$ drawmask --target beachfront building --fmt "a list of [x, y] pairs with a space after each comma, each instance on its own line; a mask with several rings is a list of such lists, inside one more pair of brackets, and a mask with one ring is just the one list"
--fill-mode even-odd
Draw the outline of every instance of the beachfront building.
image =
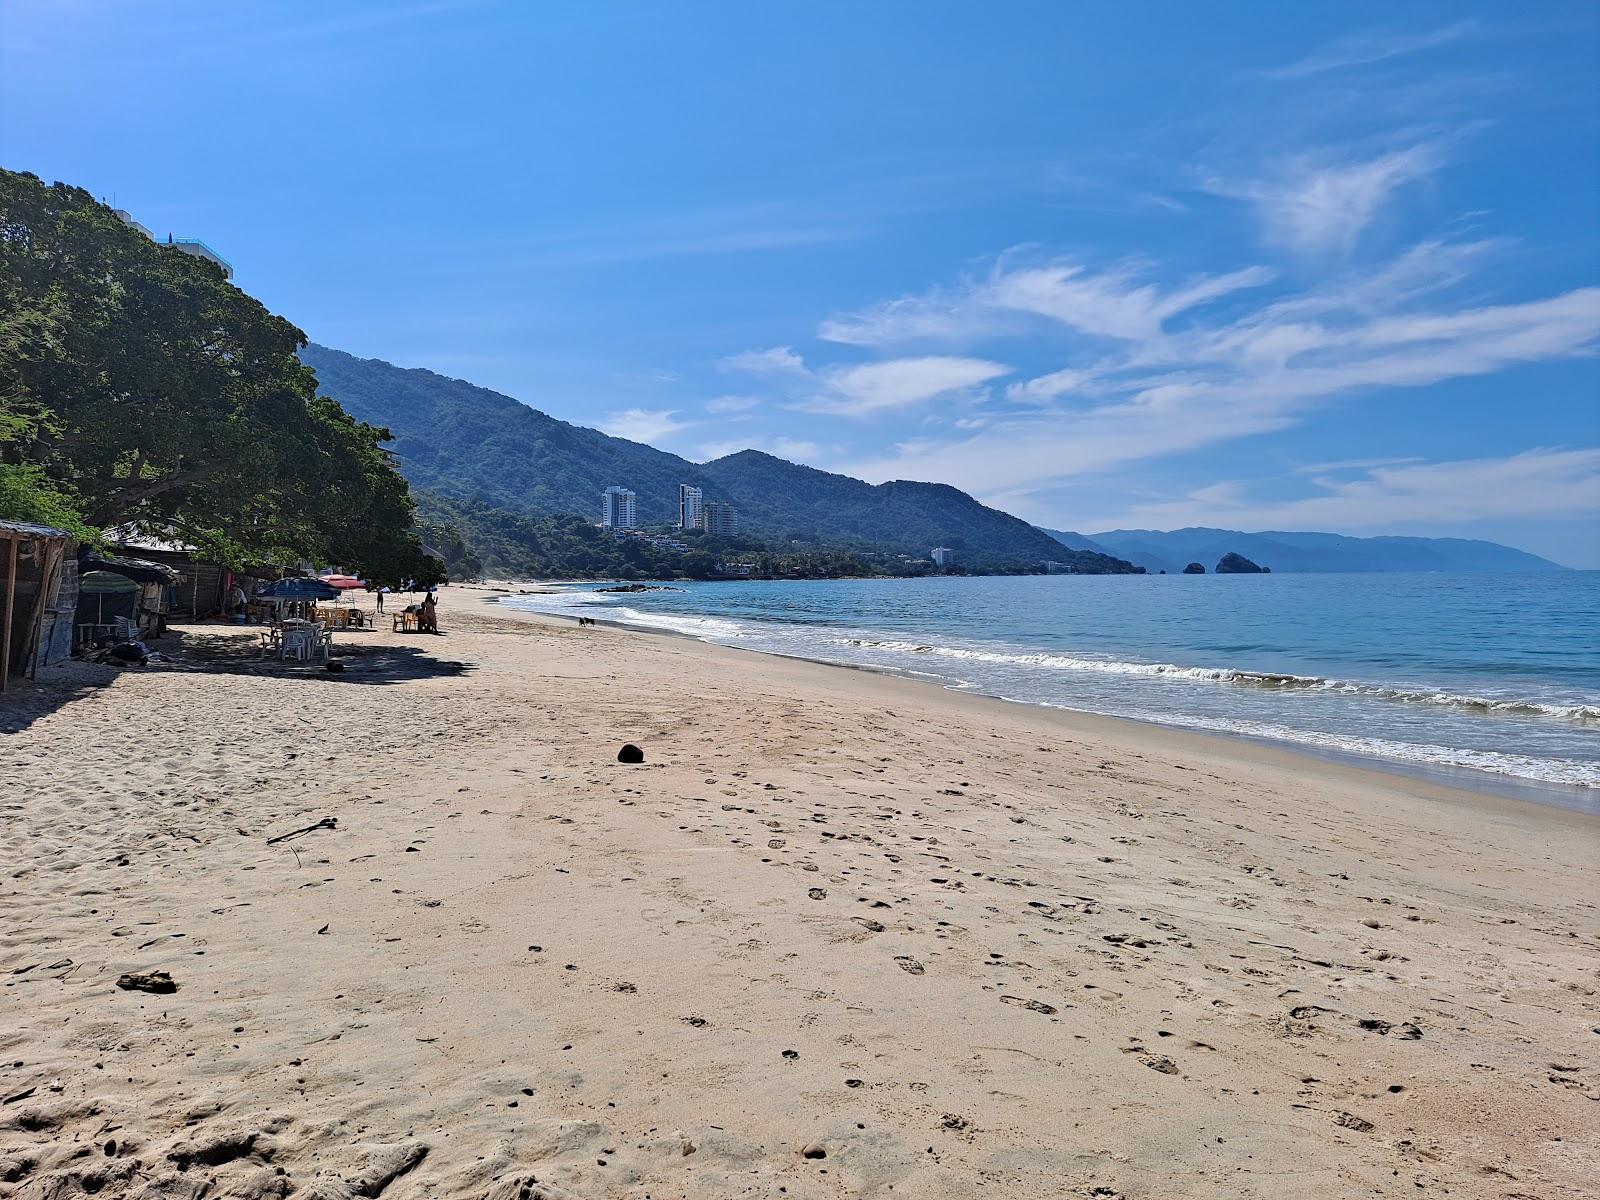
[[623, 487], [614, 485], [606, 489], [602, 496], [602, 527], [609, 529], [634, 529], [636, 525], [636, 493]]
[[955, 553], [953, 549], [945, 547], [936, 547], [930, 551], [934, 565], [942, 567], [952, 565], [954, 561]]
[[734, 537], [736, 530], [736, 520], [734, 508], [730, 502], [702, 501], [699, 527], [709, 535]]
[[702, 489], [685, 484], [679, 484], [679, 515], [678, 528], [683, 529], [699, 528], [703, 502]]

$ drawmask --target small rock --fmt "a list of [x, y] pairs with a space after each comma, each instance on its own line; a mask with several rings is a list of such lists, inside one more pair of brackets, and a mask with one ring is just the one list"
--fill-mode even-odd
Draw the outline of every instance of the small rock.
[[164, 969], [147, 973], [125, 973], [116, 980], [116, 987], [125, 990], [134, 990], [159, 994], [170, 994], [178, 990], [178, 985]]
[[617, 759], [618, 763], [633, 764], [640, 764], [644, 762], [644, 757], [642, 749], [630, 743], [624, 745], [618, 752]]

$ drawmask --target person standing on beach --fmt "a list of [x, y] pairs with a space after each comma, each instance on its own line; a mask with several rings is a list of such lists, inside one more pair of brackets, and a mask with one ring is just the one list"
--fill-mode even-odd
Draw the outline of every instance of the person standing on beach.
[[388, 589], [380, 587], [376, 593], [376, 610], [379, 615], [384, 614], [384, 596]]
[[437, 599], [431, 588], [422, 601], [419, 628], [420, 632], [439, 633], [437, 617]]

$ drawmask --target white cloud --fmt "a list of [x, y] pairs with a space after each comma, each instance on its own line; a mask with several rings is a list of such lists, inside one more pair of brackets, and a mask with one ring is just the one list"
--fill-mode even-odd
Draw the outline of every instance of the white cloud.
[[821, 374], [824, 389], [798, 406], [811, 411], [858, 417], [915, 406], [939, 395], [978, 385], [1011, 372], [1011, 368], [985, 360], [945, 356], [926, 356], [831, 368]]
[[1468, 19], [1432, 32], [1410, 35], [1366, 36], [1342, 39], [1303, 59], [1267, 73], [1272, 78], [1295, 78], [1355, 66], [1363, 66], [1430, 49], [1470, 36], [1479, 30], [1479, 22]]
[[921, 296], [900, 298], [884, 302], [854, 313], [837, 314], [821, 323], [818, 336], [824, 340], [851, 345], [878, 346], [926, 340], [960, 342], [1000, 331], [1001, 321], [997, 313], [982, 311], [968, 288], [949, 294], [937, 290]]
[[1049, 404], [1064, 396], [1079, 392], [1096, 377], [1092, 371], [1067, 368], [1029, 380], [1009, 385], [1005, 392], [1006, 399], [1018, 404], [1039, 405]]
[[869, 347], [928, 340], [959, 343], [1026, 328], [1025, 317], [1042, 317], [1089, 335], [1136, 340], [1157, 336], [1168, 319], [1234, 291], [1261, 286], [1275, 278], [1269, 269], [1257, 266], [1220, 276], [1198, 278], [1167, 292], [1140, 280], [1132, 268], [1093, 273], [1079, 263], [1059, 262], [1011, 270], [999, 265], [988, 279], [953, 290], [938, 289], [920, 296], [897, 298], [854, 313], [838, 314], [822, 323], [818, 335], [826, 340]]
[[726, 357], [718, 361], [718, 367], [725, 370], [767, 375], [810, 375], [801, 356], [789, 347], [785, 346], [761, 350], [746, 351]]
[[1261, 215], [1266, 241], [1308, 256], [1348, 256], [1391, 196], [1404, 185], [1430, 176], [1443, 162], [1437, 147], [1421, 144], [1363, 161], [1332, 163], [1304, 156], [1289, 163], [1275, 180], [1236, 185], [1213, 181], [1211, 191], [1252, 201]]
[[739, 440], [735, 439], [707, 443], [697, 447], [697, 452], [700, 462], [709, 461], [727, 456], [748, 449], [753, 448], [748, 440]]
[[758, 406], [762, 402], [757, 398], [745, 396], [725, 396], [707, 402], [705, 408], [707, 412], [715, 414], [728, 414], [747, 411]]
[[1600, 449], [1561, 450], [1539, 449], [1501, 458], [1373, 466], [1356, 480], [1317, 479], [1319, 494], [1275, 503], [1250, 500], [1245, 486], [1233, 481], [1198, 490], [1178, 500], [1141, 505], [1113, 518], [1096, 518], [1108, 527], [1174, 528], [1192, 524], [1255, 529], [1374, 529], [1398, 525], [1459, 524], [1489, 519], [1600, 517]]
[[823, 450], [816, 442], [779, 437], [773, 442], [772, 453], [779, 457], [795, 461], [803, 461], [816, 458]]
[[890, 454], [845, 468], [870, 480], [911, 478], [940, 479], [981, 494], [1044, 489], [1070, 478], [1294, 425], [1312, 408], [1351, 391], [1381, 387], [1416, 387], [1495, 372], [1517, 364], [1592, 354], [1600, 337], [1600, 288], [1585, 288], [1525, 303], [1426, 312], [1374, 313], [1341, 303], [1339, 286], [1275, 303], [1227, 323], [1206, 325], [1129, 346], [1120, 358], [1097, 357], [1090, 404], [1055, 408], [1047, 382], [974, 436], [951, 439], [926, 438], [901, 444]]
[[1139, 284], [1128, 272], [1090, 274], [1078, 265], [1061, 264], [995, 275], [980, 298], [985, 305], [1041, 315], [1088, 334], [1138, 341], [1159, 336], [1167, 319], [1233, 291], [1263, 285], [1273, 278], [1272, 271], [1255, 266], [1223, 276], [1201, 278], [1164, 295], [1152, 284]]
[[675, 420], [678, 410], [647, 410], [639, 408], [609, 413], [598, 427], [605, 433], [639, 443], [652, 444], [694, 426], [695, 422], [684, 422]]

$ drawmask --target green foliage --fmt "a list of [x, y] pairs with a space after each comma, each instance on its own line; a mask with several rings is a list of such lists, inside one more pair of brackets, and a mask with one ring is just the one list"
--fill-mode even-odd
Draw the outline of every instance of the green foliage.
[[20, 469], [36, 495], [75, 505], [88, 525], [176, 531], [223, 561], [330, 561], [378, 580], [436, 577], [438, 569], [411, 533], [412, 507], [405, 482], [383, 455], [386, 431], [356, 422], [333, 401], [318, 397], [316, 376], [296, 357], [305, 335], [228, 282], [215, 264], [152, 242], [78, 188], [45, 185], [32, 175], [0, 171], [0, 463]]
[[72, 533], [80, 541], [94, 542], [98, 540], [98, 533], [87, 525], [74, 501], [61, 488], [46, 477], [42, 469], [32, 464], [10, 464], [0, 461], [0, 520], [51, 526]]
[[679, 483], [702, 487], [708, 500], [732, 500], [744, 531], [771, 546], [788, 548], [797, 540], [818, 551], [871, 551], [926, 559], [935, 545], [953, 548], [961, 571], [1004, 572], [1042, 571], [1046, 559], [1069, 563], [1084, 573], [1121, 573], [1133, 568], [1106, 555], [1070, 550], [1024, 521], [985, 506], [952, 486], [899, 481], [878, 485], [801, 466], [750, 449], [703, 465], [550, 417], [506, 396], [424, 370], [406, 369], [313, 345], [300, 356], [315, 368], [325, 390], [358, 417], [392, 429], [404, 472], [415, 486], [456, 498], [473, 498], [495, 508], [535, 514], [596, 512], [605, 487], [619, 483], [637, 492], [639, 521], [647, 526], [675, 520]]

